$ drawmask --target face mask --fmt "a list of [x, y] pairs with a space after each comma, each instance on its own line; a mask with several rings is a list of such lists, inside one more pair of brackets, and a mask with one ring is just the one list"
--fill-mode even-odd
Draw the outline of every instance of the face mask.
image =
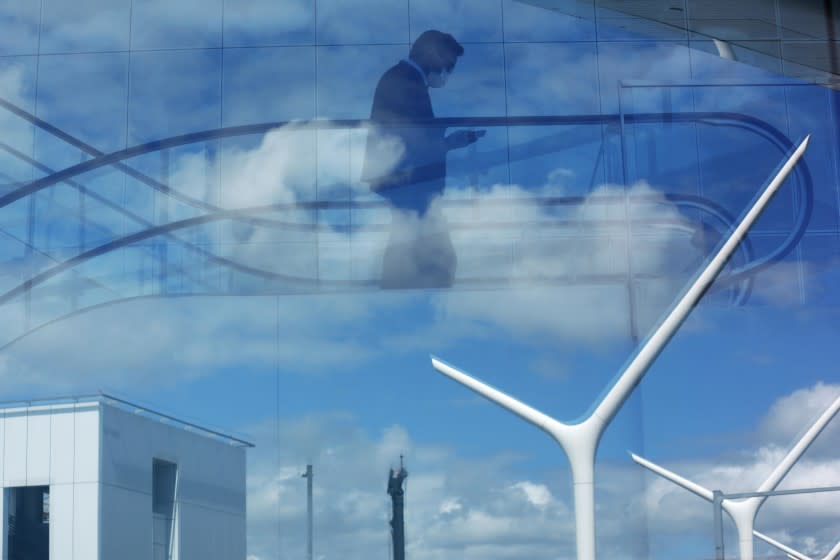
[[427, 81], [430, 87], [435, 88], [439, 88], [443, 87], [446, 83], [449, 76], [449, 71], [443, 70], [438, 73], [430, 73], [427, 77]]

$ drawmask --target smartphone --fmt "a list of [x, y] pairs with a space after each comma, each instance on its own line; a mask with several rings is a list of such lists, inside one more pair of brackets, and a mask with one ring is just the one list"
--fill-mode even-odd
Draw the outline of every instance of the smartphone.
[[471, 130], [469, 131], [470, 135], [470, 139], [473, 143], [474, 142], [479, 138], [485, 136], [486, 132], [486, 130], [482, 129], [477, 129], [475, 130]]

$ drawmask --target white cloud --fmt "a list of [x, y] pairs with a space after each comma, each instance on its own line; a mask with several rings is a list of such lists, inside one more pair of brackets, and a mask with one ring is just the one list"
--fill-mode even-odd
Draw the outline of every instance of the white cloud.
[[[628, 294], [623, 281], [627, 270], [627, 224], [634, 224], [632, 259], [634, 273], [660, 276], [660, 280], [645, 284], [644, 297], [638, 300], [642, 334], [669, 305], [693, 269], [686, 267], [686, 260], [697, 251], [689, 246], [688, 226], [675, 207], [644, 183], [638, 183], [625, 192], [630, 203], [623, 205], [624, 188], [613, 185], [600, 186], [579, 206], [567, 211], [562, 218], [572, 225], [561, 228], [530, 228], [511, 234], [501, 230], [466, 233], [455, 238], [456, 252], [472, 258], [464, 259], [463, 274], [503, 274], [511, 277], [503, 299], [493, 296], [495, 303], [490, 304], [486, 293], [445, 294], [440, 297], [440, 306], [449, 317], [487, 322], [518, 335], [549, 334], [561, 336], [565, 339], [593, 343], [628, 335]], [[489, 192], [476, 194], [473, 204], [463, 209], [464, 216], [472, 216], [473, 223], [506, 221], [525, 224], [549, 223], [556, 218], [554, 209], [541, 207], [538, 201], [514, 186], [496, 186]], [[498, 254], [490, 249], [509, 246], [510, 255], [500, 263]], [[506, 199], [523, 199], [533, 201], [506, 206], [498, 204]], [[548, 280], [548, 286], [540, 288], [539, 279], [561, 279], [559, 285]]]
[[[778, 400], [759, 424], [759, 437], [766, 442], [785, 449], [811, 425], [833, 400], [840, 396], [840, 384], [820, 382], [813, 386], [800, 389]], [[840, 421], [834, 420], [828, 425], [809, 451], [808, 456], [833, 456], [840, 442]], [[830, 375], [831, 371], [824, 374]]]
[[[350, 327], [358, 321], [366, 322], [381, 307], [362, 298], [352, 301], [344, 297], [283, 298], [280, 306], [275, 298], [217, 298], [143, 300], [105, 307], [47, 327], [4, 351], [3, 367], [0, 373], [7, 387], [49, 388], [51, 392], [94, 390], [103, 386], [132, 388], [152, 385], [165, 387], [233, 367], [242, 367], [254, 372], [273, 371], [278, 364], [290, 371], [309, 371], [369, 360], [372, 351], [361, 329]], [[16, 329], [15, 325], [5, 325], [5, 330]]]
[[463, 505], [459, 501], [457, 498], [445, 498], [443, 502], [441, 503], [439, 511], [442, 514], [454, 513], [463, 509]]
[[521, 491], [525, 496], [529, 503], [539, 508], [543, 508], [548, 505], [553, 501], [553, 497], [547, 486], [540, 484], [536, 484], [526, 481], [522, 481], [514, 484], [511, 488]]
[[[265, 424], [249, 457], [249, 553], [261, 560], [281, 555], [299, 555], [305, 550], [305, 481], [299, 478], [307, 462], [314, 463], [315, 556], [346, 559], [388, 557], [391, 504], [385, 491], [388, 469], [397, 465], [400, 453], [405, 454], [409, 475], [406, 482], [405, 507], [407, 557], [423, 560], [441, 560], [455, 556], [469, 560], [501, 560], [527, 553], [530, 558], [547, 560], [574, 554], [572, 507], [557, 495], [568, 495], [567, 476], [551, 476], [549, 480], [513, 478], [509, 459], [497, 457], [464, 458], [454, 450], [429, 443], [420, 443], [401, 426], [390, 426], [373, 438], [360, 429], [353, 418], [342, 415], [330, 415], [280, 423], [278, 436], [275, 427]], [[605, 554], [641, 559], [639, 546], [625, 541], [645, 542], [639, 512], [632, 509], [630, 498], [638, 492], [640, 476], [623, 465], [619, 470], [606, 466], [616, 484], [607, 484], [599, 496], [599, 542]]]

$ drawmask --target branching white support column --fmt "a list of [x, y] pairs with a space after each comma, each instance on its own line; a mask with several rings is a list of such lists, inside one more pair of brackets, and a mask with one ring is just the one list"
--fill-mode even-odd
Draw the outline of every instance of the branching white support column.
[[[815, 439], [840, 409], [840, 397], [839, 395], [797, 442], [756, 491], [761, 492], [770, 492], [774, 490]], [[721, 502], [722, 508], [732, 517], [737, 530], [739, 542], [739, 559], [744, 560], [753, 560], [753, 531], [755, 516], [767, 497], [753, 497], [737, 501], [725, 499]], [[708, 501], [713, 502], [713, 492], [650, 461], [631, 453], [631, 457], [635, 462], [657, 474]]]
[[[813, 559], [793, 549], [758, 531], [754, 530], [753, 534], [760, 539], [784, 552], [793, 560], [813, 560]], [[821, 559], [822, 560], [834, 560], [840, 553], [840, 541]]]
[[506, 409], [546, 432], [556, 440], [565, 452], [570, 461], [575, 503], [577, 560], [595, 560], [595, 526], [594, 465], [597, 448], [602, 434], [656, 358], [718, 275], [744, 236], [806, 150], [809, 140], [809, 135], [793, 152], [706, 267], [695, 279], [670, 312], [654, 331], [591, 414], [578, 424], [563, 423], [433, 357], [432, 364], [440, 372]]

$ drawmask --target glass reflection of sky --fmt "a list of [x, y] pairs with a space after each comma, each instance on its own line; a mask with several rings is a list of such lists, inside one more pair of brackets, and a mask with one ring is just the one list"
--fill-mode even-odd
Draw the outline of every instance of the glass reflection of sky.
[[502, 4], [497, 2], [490, 3], [479, 0], [431, 0], [423, 2], [415, 2], [409, 4], [410, 14], [411, 36], [412, 43], [426, 29], [440, 29], [452, 34], [462, 43], [471, 43], [486, 42], [497, 43], [502, 41], [503, 31]]
[[83, 2], [72, 0], [42, 0], [41, 5], [41, 30], [39, 44], [39, 53], [73, 53], [119, 51], [124, 51], [129, 48], [132, 8], [132, 0], [87, 0]]
[[40, 8], [39, 3], [26, 0], [10, 0], [0, 5], [0, 55], [31, 55], [37, 53], [38, 45], [38, 28]]
[[596, 37], [596, 27], [593, 21], [594, 8], [589, 2], [565, 2], [564, 7], [576, 17], [570, 17], [548, 11], [517, 0], [502, 0], [504, 34], [505, 40], [512, 43], [523, 42], [561, 42], [594, 41]]
[[[572, 419], [598, 394], [707, 255], [700, 224], [711, 239], [732, 224], [784, 155], [755, 122], [770, 127], [793, 141], [813, 135], [805, 158], [813, 183], [813, 209], [807, 225], [796, 222], [804, 197], [802, 174], [791, 179], [749, 236], [753, 258], [771, 255], [802, 224], [807, 227], [796, 247], [750, 280], [717, 285], [661, 358], [605, 438], [599, 460], [609, 473], [598, 498], [628, 512], [628, 523], [600, 536], [607, 551], [632, 541], [632, 557], [701, 557], [708, 540], [688, 531], [679, 545], [644, 528], [629, 492], [642, 491], [645, 478], [625, 465], [628, 445], [657, 459], [689, 460], [700, 452], [726, 461], [742, 441], [732, 443], [782, 396], [818, 381], [838, 358], [834, 344], [839, 261], [836, 93], [820, 86], [781, 81], [774, 58], [736, 50], [741, 62], [722, 60], [707, 40], [653, 28], [648, 37], [627, 33], [603, 10], [581, 19], [514, 1], [244, 0], [121, 2], [5, 2], [0, 9], [0, 96], [32, 117], [1, 110], [0, 196], [36, 179], [123, 149], [183, 134], [268, 122], [368, 118], [374, 89], [381, 74], [407, 54], [411, 40], [430, 27], [452, 32], [466, 48], [446, 88], [430, 92], [436, 116], [477, 119], [463, 127], [488, 130], [474, 147], [450, 153], [445, 204], [464, 284], [454, 291], [385, 293], [375, 288], [392, 216], [361, 177], [366, 139], [364, 128], [311, 130], [301, 123], [283, 130], [251, 132], [135, 154], [118, 163], [83, 172], [0, 208], [0, 292], [6, 293], [78, 256], [109, 246], [4, 302], [0, 344], [56, 319], [70, 315], [1, 351], [0, 370], [20, 397], [58, 386], [76, 392], [110, 385], [191, 414], [247, 430], [282, 417], [350, 410], [361, 429], [375, 434], [399, 420], [417, 441], [481, 458], [512, 452], [528, 456], [503, 468], [495, 492], [509, 492], [510, 480], [536, 479], [568, 506], [563, 462], [544, 453], [545, 440], [428, 375], [427, 352], [434, 351], [534, 405]], [[249, 546], [257, 558], [276, 556], [282, 547], [264, 527], [280, 515], [269, 506], [254, 513]], [[607, 115], [587, 123], [490, 126], [481, 118]], [[148, 355], [81, 352], [93, 338], [126, 349], [121, 322], [149, 347]], [[752, 123], [732, 119], [632, 121], [633, 114], [738, 113]], [[554, 523], [569, 516], [542, 508], [558, 538], [531, 556], [552, 557], [569, 546], [569, 533]], [[76, 380], [56, 379], [50, 354], [87, 373]], [[460, 523], [457, 510], [439, 514], [436, 503], [422, 523]], [[88, 307], [145, 295], [166, 300], [142, 300], [80, 313]], [[263, 447], [277, 451], [276, 437], [258, 429]], [[62, 130], [65, 137], [31, 124], [38, 118]], [[708, 402], [733, 409], [731, 413], [708, 414]], [[275, 464], [257, 455], [254, 474]], [[738, 253], [729, 270], [744, 266], [747, 252]], [[518, 515], [533, 516], [536, 510], [522, 501]], [[224, 210], [272, 206], [226, 216]], [[19, 380], [6, 367], [32, 374]], [[453, 494], [468, 491], [450, 479]], [[241, 403], [220, 411], [219, 401]], [[382, 453], [399, 455], [400, 443]]]
[[[34, 128], [31, 124], [4, 110], [0, 114], [0, 122], [4, 135], [4, 142], [10, 149], [0, 150], [0, 181], [9, 186], [31, 178], [32, 170], [31, 164], [24, 159], [31, 156]], [[0, 57], [0, 95], [11, 103], [30, 113], [34, 110], [35, 100], [36, 58], [32, 57]], [[14, 154], [22, 154], [23, 158]]]
[[600, 102], [598, 95], [592, 94], [599, 89], [596, 56], [597, 48], [594, 43], [537, 43], [533, 44], [511, 44], [506, 47], [507, 77], [507, 99], [508, 113], [512, 115], [540, 115], [595, 114], [599, 112]]
[[[126, 134], [127, 79], [129, 58], [126, 53], [42, 56], [39, 63], [38, 98], [38, 113], [39, 117], [103, 152], [112, 152], [125, 146]], [[35, 158], [57, 170], [78, 163], [80, 156], [69, 149], [65, 142], [40, 129], [37, 134], [35, 153]]]
[[131, 49], [155, 49], [211, 48], [222, 46], [223, 0], [189, 0], [172, 3], [165, 0], [151, 0], [132, 3], [131, 40]]
[[314, 41], [314, 25], [315, 3], [307, 0], [288, 0], [280, 3], [275, 0], [224, 0], [224, 45], [230, 47], [293, 45], [311, 45]]
[[316, 32], [319, 44], [324, 45], [400, 44], [406, 44], [409, 40], [409, 23], [408, 2], [395, 2], [388, 0], [318, 0], [317, 5]]
[[282, 121], [313, 118], [315, 114], [315, 49], [311, 47], [264, 47], [243, 49], [225, 49], [222, 63], [225, 69], [222, 88], [222, 126], [229, 126], [274, 121]]
[[129, 133], [129, 144], [141, 143], [198, 130], [220, 127], [221, 77], [221, 50], [174, 50], [170, 51], [132, 53], [129, 97], [131, 101], [128, 113]]

